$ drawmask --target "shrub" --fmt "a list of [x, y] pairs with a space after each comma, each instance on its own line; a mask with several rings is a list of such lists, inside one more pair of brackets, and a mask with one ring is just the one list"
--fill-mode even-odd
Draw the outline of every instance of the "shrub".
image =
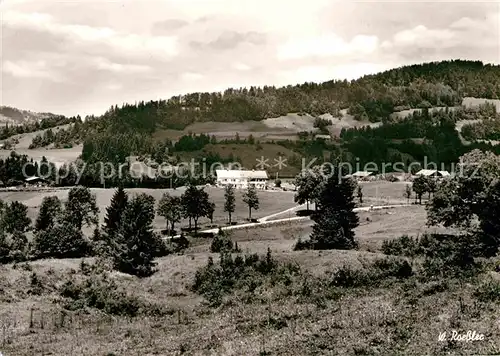
[[219, 230], [218, 234], [214, 236], [210, 248], [210, 252], [214, 253], [229, 252], [240, 252], [240, 251], [237, 245], [232, 242], [228, 234], [221, 230]]
[[51, 229], [39, 231], [35, 236], [34, 240], [33, 253], [36, 258], [45, 258], [49, 257], [58, 258], [78, 258], [88, 256], [91, 250], [91, 246], [88, 240], [86, 240], [81, 231], [70, 224], [58, 224]]
[[389, 258], [385, 258], [376, 260], [370, 263], [362, 269], [354, 269], [348, 266], [344, 266], [334, 272], [331, 282], [331, 286], [344, 287], [369, 287], [377, 285], [384, 281], [389, 281], [393, 279], [399, 280], [406, 279], [413, 275], [413, 271], [411, 265], [405, 259]]
[[396, 239], [390, 240], [384, 240], [382, 244], [382, 250], [384, 254], [389, 255], [394, 255], [407, 256], [412, 257], [419, 253], [419, 243], [418, 239], [415, 239], [406, 235], [404, 235]]
[[133, 317], [141, 315], [148, 315], [161, 316], [170, 312], [161, 306], [143, 301], [119, 288], [117, 284], [113, 281], [108, 279], [106, 275], [101, 275], [93, 274], [85, 280], [79, 283], [73, 279], [69, 279], [60, 287], [59, 292], [64, 299], [63, 306], [69, 310], [77, 310], [85, 308], [96, 308], [108, 314]]
[[313, 249], [313, 246], [311, 240], [307, 240], [303, 241], [300, 237], [294, 247], [294, 251], [308, 250]]
[[274, 273], [278, 274], [282, 271], [277, 263], [272, 257], [270, 249], [264, 259], [256, 254], [243, 257], [238, 255], [234, 259], [229, 253], [220, 253], [219, 265], [215, 265], [213, 259], [209, 258], [206, 266], [198, 270], [195, 275], [195, 279], [192, 288], [196, 292], [205, 297], [211, 306], [217, 306], [221, 304], [224, 295], [228, 294], [234, 289], [241, 289], [245, 288], [251, 292], [264, 282], [265, 277]]
[[477, 287], [473, 295], [483, 302], [497, 302], [500, 298], [500, 283], [497, 281], [491, 279]]

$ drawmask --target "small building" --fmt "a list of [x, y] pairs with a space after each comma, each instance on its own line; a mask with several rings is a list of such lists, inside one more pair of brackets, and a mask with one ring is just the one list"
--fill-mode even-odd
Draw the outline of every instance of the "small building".
[[327, 141], [331, 140], [331, 136], [329, 135], [322, 134], [318, 134], [314, 136], [317, 141], [319, 139]]
[[441, 171], [435, 170], [423, 169], [421, 170], [414, 175], [419, 176], [421, 176], [437, 178], [444, 178], [449, 177], [452, 175], [447, 171]]
[[357, 180], [367, 180], [373, 173], [374, 172], [364, 171], [358, 171], [346, 177], [348, 177], [353, 178]]
[[224, 187], [228, 185], [231, 185], [235, 187], [235, 189], [247, 189], [251, 185], [255, 186], [256, 189], [266, 189], [267, 185], [268, 177], [267, 172], [262, 170], [216, 170], [216, 185], [219, 187]]
[[35, 186], [42, 186], [46, 181], [45, 179], [37, 176], [33, 176], [25, 179], [25, 183], [26, 185]]

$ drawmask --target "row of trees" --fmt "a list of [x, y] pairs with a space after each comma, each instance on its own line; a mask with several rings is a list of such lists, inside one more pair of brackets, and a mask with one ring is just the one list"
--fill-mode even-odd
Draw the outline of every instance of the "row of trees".
[[[375, 75], [367, 76], [351, 82], [345, 81], [331, 81], [318, 84], [310, 83], [279, 88], [268, 86], [261, 88], [255, 87], [226, 90], [222, 93], [194, 93], [173, 97], [167, 100], [151, 101], [112, 107], [100, 117], [88, 116], [84, 121], [78, 120], [63, 134], [65, 143], [72, 141], [84, 142], [83, 160], [103, 160], [108, 161], [116, 156], [123, 158], [133, 153], [138, 154], [150, 153], [152, 149], [151, 134], [160, 129], [183, 129], [195, 122], [211, 121], [234, 122], [263, 119], [287, 114], [291, 112], [305, 112], [315, 115], [330, 113], [336, 118], [340, 108], [348, 108], [360, 119], [374, 121], [388, 120], [390, 116], [395, 110], [404, 106], [409, 108], [435, 106], [449, 106], [460, 105], [462, 97], [468, 95], [489, 98], [500, 97], [496, 82], [500, 76], [499, 66], [484, 65], [480, 62], [460, 61], [446, 61], [442, 62], [399, 68]], [[324, 127], [325, 122], [317, 120], [318, 127]], [[425, 101], [429, 105], [421, 105]]]
[[[180, 222], [183, 217], [189, 219], [189, 228], [191, 228], [191, 223], [194, 222], [194, 231], [196, 235], [198, 228], [198, 222], [199, 218], [204, 217], [209, 218], [212, 224], [216, 206], [214, 202], [210, 201], [208, 193], [202, 188], [198, 188], [191, 184], [180, 197], [172, 196], [165, 192], [158, 204], [158, 214], [166, 219], [166, 231], [175, 234], [175, 224]], [[232, 215], [235, 211], [235, 191], [233, 185], [227, 185], [224, 194], [224, 212], [228, 213], [228, 222], [232, 225]], [[249, 210], [249, 221], [253, 210], [259, 209], [259, 200], [257, 192], [254, 186], [250, 185], [244, 195], [242, 199]]]

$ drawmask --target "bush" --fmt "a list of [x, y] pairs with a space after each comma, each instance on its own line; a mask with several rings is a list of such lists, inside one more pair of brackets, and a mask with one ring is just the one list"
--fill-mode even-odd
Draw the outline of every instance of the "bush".
[[382, 244], [382, 252], [387, 255], [392, 255], [407, 256], [412, 257], [416, 255], [420, 252], [419, 249], [419, 240], [415, 238], [409, 237], [408, 235], [404, 235], [396, 239], [390, 240], [384, 240]]
[[58, 224], [51, 229], [39, 231], [35, 236], [34, 240], [33, 253], [36, 258], [46, 258], [50, 257], [57, 258], [79, 258], [88, 256], [91, 251], [91, 246], [88, 240], [86, 240], [81, 231], [70, 224]]
[[210, 252], [214, 253], [229, 252], [241, 252], [237, 245], [233, 243], [227, 233], [226, 233], [221, 230], [219, 230], [218, 234], [214, 236], [210, 248]]
[[389, 281], [392, 279], [400, 280], [409, 278], [414, 274], [411, 265], [405, 259], [389, 258], [385, 258], [376, 260], [366, 266], [362, 269], [353, 269], [350, 267], [344, 266], [334, 272], [331, 282], [331, 286], [342, 287], [369, 287], [378, 285], [384, 281]]
[[252, 293], [257, 287], [263, 283], [266, 277], [274, 273], [277, 275], [283, 274], [277, 263], [272, 257], [269, 249], [267, 254], [264, 258], [257, 255], [237, 256], [233, 259], [232, 254], [224, 253], [220, 254], [219, 266], [215, 265], [213, 260], [210, 256], [206, 266], [198, 270], [195, 275], [195, 279], [192, 288], [196, 292], [205, 297], [211, 306], [217, 306], [221, 304], [224, 295], [228, 294], [234, 289], [241, 289], [245, 288]]
[[59, 289], [59, 293], [64, 299], [63, 306], [69, 310], [77, 310], [87, 308], [93, 308], [98, 309], [108, 314], [133, 317], [141, 315], [151, 315], [160, 316], [169, 313], [163, 307], [142, 301], [138, 297], [128, 294], [123, 290], [119, 289], [117, 284], [113, 281], [108, 279], [105, 275], [93, 275], [79, 283], [72, 279], [67, 280]]
[[294, 247], [294, 251], [309, 250], [313, 249], [313, 246], [311, 240], [307, 240], [303, 241], [300, 237]]
[[497, 281], [491, 279], [477, 287], [476, 291], [474, 292], [474, 296], [478, 298], [481, 302], [496, 302], [500, 300], [500, 283]]
[[382, 245], [382, 251], [388, 255], [395, 255], [412, 257], [419, 256], [424, 257], [423, 270], [425, 275], [429, 277], [450, 275], [455, 276], [461, 275], [464, 276], [469, 275], [470, 276], [477, 272], [479, 266], [474, 259], [474, 255], [480, 255], [479, 246], [474, 237], [468, 236], [442, 235], [432, 234], [430, 235], [426, 234], [419, 238], [413, 238], [405, 235], [397, 239], [384, 241]]

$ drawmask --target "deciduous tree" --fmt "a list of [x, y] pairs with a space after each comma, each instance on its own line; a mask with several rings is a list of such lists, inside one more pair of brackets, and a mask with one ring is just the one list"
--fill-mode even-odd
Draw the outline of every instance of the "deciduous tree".
[[166, 227], [167, 231], [171, 231], [173, 235], [174, 228], [176, 223], [180, 222], [182, 215], [182, 205], [181, 198], [172, 196], [167, 193], [164, 193], [158, 204], [158, 215], [164, 217], [166, 221]]
[[246, 192], [243, 197], [243, 202], [248, 206], [249, 210], [249, 220], [251, 220], [251, 217], [252, 209], [256, 210], [259, 209], [259, 201], [257, 192], [255, 186], [251, 185], [250, 184]]
[[89, 188], [79, 186], [71, 189], [68, 194], [68, 199], [65, 205], [64, 216], [64, 221], [73, 225], [76, 229], [81, 230], [83, 224], [90, 226], [98, 224], [98, 215], [99, 209], [96, 204], [96, 197], [91, 192]]

